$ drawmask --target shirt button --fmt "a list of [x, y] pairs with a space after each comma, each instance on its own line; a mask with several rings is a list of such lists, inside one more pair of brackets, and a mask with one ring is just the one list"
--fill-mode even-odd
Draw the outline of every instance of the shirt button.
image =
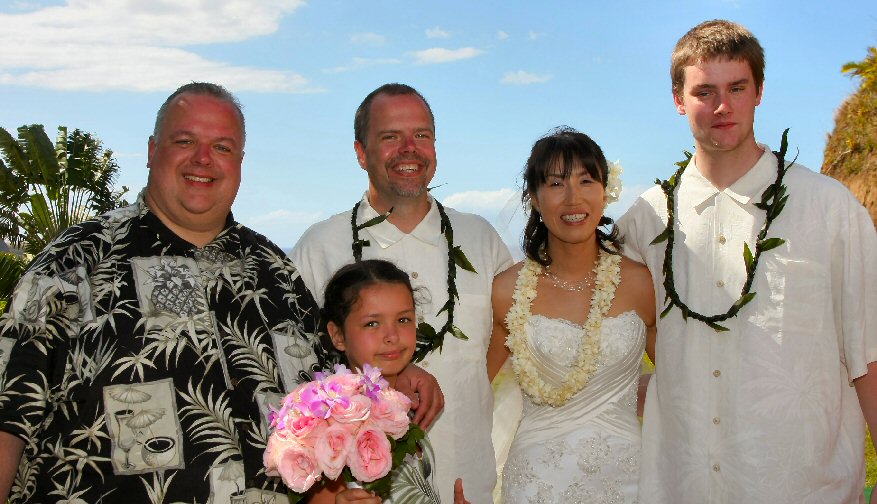
[[713, 418], [713, 422], [715, 425], [719, 425], [721, 421], [719, 417], [715, 417]]
[[230, 382], [233, 387], [237, 387], [239, 384], [239, 380], [235, 378], [232, 378], [230, 381]]
[[418, 272], [415, 271], [411, 273], [411, 277], [414, 279], [417, 279], [419, 276]]
[[720, 465], [717, 463], [713, 465], [712, 468], [714, 472], [719, 472], [720, 470]]
[[725, 244], [726, 242], [726, 237], [722, 234], [720, 234], [718, 238], [718, 242], [721, 244]]
[[717, 369], [713, 371], [713, 376], [716, 377], [720, 377], [721, 373], [721, 371]]
[[725, 284], [723, 280], [717, 280], [716, 282], [716, 286], [720, 288], [724, 286]]

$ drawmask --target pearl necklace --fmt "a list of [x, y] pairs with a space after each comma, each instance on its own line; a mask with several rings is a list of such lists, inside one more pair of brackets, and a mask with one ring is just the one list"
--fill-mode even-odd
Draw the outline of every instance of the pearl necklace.
[[541, 274], [551, 281], [552, 285], [557, 288], [569, 292], [585, 292], [591, 288], [593, 284], [593, 274], [582, 280], [572, 282], [561, 279], [554, 273], [550, 270], [550, 266], [546, 266], [543, 270]]

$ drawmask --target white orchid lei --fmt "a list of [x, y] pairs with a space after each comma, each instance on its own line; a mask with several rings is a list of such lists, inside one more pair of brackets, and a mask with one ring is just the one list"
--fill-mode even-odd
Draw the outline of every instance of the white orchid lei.
[[537, 404], [546, 404], [557, 407], [563, 405], [576, 393], [585, 387], [595, 372], [602, 342], [601, 331], [603, 319], [610, 309], [620, 278], [621, 256], [600, 250], [595, 272], [595, 284], [591, 299], [589, 315], [584, 327], [584, 335], [575, 361], [571, 367], [565, 381], [556, 387], [545, 382], [535, 366], [528, 342], [526, 326], [531, 314], [530, 308], [537, 292], [538, 279], [544, 267], [527, 257], [518, 275], [513, 298], [513, 304], [506, 316], [505, 322], [509, 332], [505, 343], [511, 351], [512, 366], [521, 388]]
[[622, 185], [621, 176], [623, 169], [619, 161], [608, 162], [608, 174], [607, 183], [605, 188], [606, 200], [604, 207], [612, 203], [619, 201], [622, 190]]

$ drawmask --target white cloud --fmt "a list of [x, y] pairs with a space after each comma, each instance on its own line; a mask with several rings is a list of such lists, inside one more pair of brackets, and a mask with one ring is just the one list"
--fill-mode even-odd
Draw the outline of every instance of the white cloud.
[[354, 43], [360, 45], [384, 45], [387, 40], [385, 36], [373, 33], [368, 32], [366, 33], [359, 33], [350, 35], [350, 40]]
[[427, 29], [425, 32], [427, 38], [433, 39], [434, 38], [448, 38], [452, 35], [450, 33], [442, 29], [438, 26]]
[[355, 57], [349, 65], [345, 65], [341, 66], [324, 69], [323, 72], [332, 74], [335, 73], [341, 73], [374, 66], [384, 65], [401, 64], [403, 60], [392, 58], [374, 59]]
[[244, 0], [200, 0], [185, 2], [158, 0], [147, 2], [119, 2], [115, 0], [69, 0], [65, 5], [48, 7], [26, 13], [0, 14], [0, 47], [16, 47], [0, 60], [0, 83], [68, 90], [96, 90], [119, 89], [141, 91], [170, 90], [187, 81], [206, 80], [221, 83], [234, 90], [297, 92], [318, 91], [302, 76], [293, 72], [238, 66], [206, 58], [182, 48], [191, 45], [236, 42], [276, 32], [283, 16], [306, 4], [303, 0], [267, 0], [255, 3]]
[[521, 192], [515, 189], [504, 188], [494, 191], [468, 191], [452, 194], [443, 199], [442, 203], [457, 210], [477, 214], [488, 220], [509, 248], [515, 261], [524, 257], [519, 242], [526, 221], [521, 202]]
[[500, 82], [507, 85], [526, 85], [544, 83], [552, 79], [554, 77], [549, 74], [538, 75], [521, 70], [514, 72], [506, 72], [503, 76]]
[[455, 193], [445, 197], [441, 202], [456, 209], [462, 211], [479, 214], [491, 221], [495, 219], [497, 215], [503, 211], [507, 204], [516, 202], [520, 200], [520, 192], [513, 189], [506, 188], [493, 191], [467, 191]]
[[544, 35], [542, 33], [533, 31], [529, 31], [528, 36], [529, 40], [535, 40], [540, 38]]
[[415, 64], [424, 64], [447, 63], [472, 58], [481, 54], [485, 51], [472, 47], [467, 47], [454, 50], [443, 48], [431, 48], [413, 53], [415, 57]]
[[323, 212], [315, 212], [293, 211], [283, 209], [279, 209], [248, 218], [248, 222], [254, 226], [265, 225], [287, 224], [292, 225], [309, 225], [315, 223], [324, 218]]
[[262, 234], [279, 238], [275, 238], [276, 243], [285, 249], [290, 249], [309, 226], [328, 217], [322, 212], [293, 211], [284, 209], [280, 209], [243, 219], [244, 224]]
[[509, 34], [506, 32], [502, 30], [498, 30], [497, 35], [497, 39], [500, 40], [506, 40], [509, 38]]

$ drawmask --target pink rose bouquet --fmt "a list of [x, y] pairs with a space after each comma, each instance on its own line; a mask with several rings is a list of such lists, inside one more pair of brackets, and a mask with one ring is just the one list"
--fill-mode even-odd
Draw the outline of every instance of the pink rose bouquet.
[[348, 482], [357, 481], [364, 487], [385, 497], [391, 488], [390, 472], [400, 465], [406, 454], [416, 454], [418, 441], [424, 437], [423, 431], [409, 420], [410, 399], [390, 388], [378, 369], [366, 364], [361, 372], [354, 373], [342, 365], [336, 365], [334, 374], [316, 373], [315, 380], [301, 385], [285, 397], [279, 410], [271, 412], [269, 419], [272, 429], [263, 458], [267, 474], [280, 476], [291, 491], [292, 503], [300, 500], [309, 489], [324, 476], [330, 480], [341, 478]]

